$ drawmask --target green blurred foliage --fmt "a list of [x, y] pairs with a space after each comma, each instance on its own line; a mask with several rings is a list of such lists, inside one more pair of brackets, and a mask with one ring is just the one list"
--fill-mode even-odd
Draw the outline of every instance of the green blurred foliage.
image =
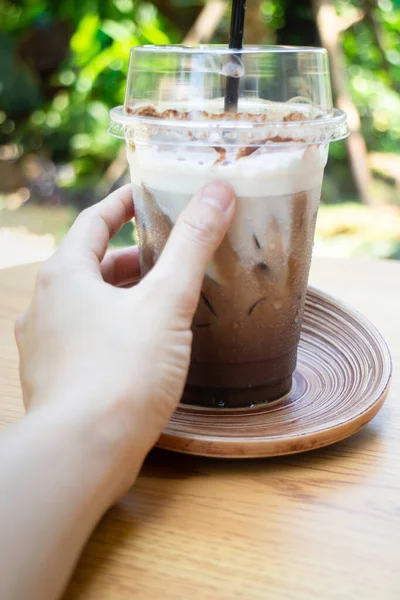
[[[152, 2], [135, 0], [2, 0], [0, 7], [0, 145], [17, 144], [19, 156], [34, 153], [44, 156], [59, 166], [56, 171], [57, 186], [72, 190], [89, 189], [96, 185], [117, 153], [119, 142], [107, 135], [109, 108], [123, 103], [126, 74], [130, 48], [138, 44], [180, 43], [204, 3], [200, 0], [160, 0]], [[400, 134], [400, 0], [334, 0], [337, 12], [344, 17], [351, 16], [356, 10], [364, 11], [364, 17], [346, 30], [342, 36], [352, 94], [362, 119], [362, 128], [370, 152], [398, 152]], [[260, 5], [262, 21], [269, 30], [270, 38], [281, 44], [317, 45], [319, 41], [313, 15], [311, 0], [263, 0]], [[344, 143], [331, 144], [331, 160], [328, 173], [325, 198], [334, 201], [355, 196]], [[223, 42], [227, 39], [228, 20], [226, 16], [214, 37], [214, 41]]]
[[[372, 12], [376, 25], [382, 37], [382, 54], [378, 46], [370, 23], [364, 20], [354, 25], [343, 37], [353, 98], [358, 108], [362, 119], [363, 131], [368, 147], [372, 150], [388, 152], [395, 152], [399, 150], [400, 134], [400, 1], [391, 0], [380, 0]], [[342, 0], [340, 4], [342, 8], [346, 5]]]
[[44, 153], [56, 163], [63, 163], [69, 166], [59, 171], [57, 184], [64, 186], [89, 185], [95, 183], [116, 154], [118, 142], [107, 134], [109, 108], [123, 103], [127, 66], [131, 47], [140, 44], [164, 44], [178, 41], [176, 32], [172, 24], [162, 17], [152, 3], [127, 0], [101, 1], [83, 0], [79, 1], [24, 0], [18, 3], [5, 0], [0, 5], [0, 52], [1, 56], [0, 113], [0, 144], [17, 143], [22, 153], [35, 152]]

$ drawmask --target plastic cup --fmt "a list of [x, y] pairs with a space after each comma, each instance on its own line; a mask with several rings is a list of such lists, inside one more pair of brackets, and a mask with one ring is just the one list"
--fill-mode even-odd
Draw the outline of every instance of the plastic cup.
[[[209, 406], [236, 407], [277, 400], [290, 392], [296, 363], [322, 179], [330, 142], [348, 136], [346, 114], [333, 108], [327, 52], [319, 48], [271, 47], [245, 47], [238, 52], [219, 46], [184, 47], [180, 46], [145, 46], [132, 49], [124, 107], [111, 110], [111, 133], [126, 140], [132, 183], [143, 277], [157, 261], [179, 214], [199, 188], [210, 180], [224, 180], [232, 184], [238, 199], [237, 210], [231, 227], [207, 271], [198, 308], [193, 323], [193, 346], [191, 366], [182, 402]], [[239, 79], [238, 113], [224, 113], [224, 94], [228, 75]]]

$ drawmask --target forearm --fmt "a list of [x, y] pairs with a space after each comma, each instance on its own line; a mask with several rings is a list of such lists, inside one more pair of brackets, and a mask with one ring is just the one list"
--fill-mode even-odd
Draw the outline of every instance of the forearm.
[[[143, 455], [132, 465], [128, 479], [121, 465], [124, 461], [123, 452], [114, 439], [114, 435], [100, 423], [92, 423], [90, 419], [80, 418], [70, 412], [62, 414], [58, 406], [38, 409], [2, 435], [0, 442], [1, 487], [0, 494], [0, 545], [2, 549], [0, 583], [0, 597], [10, 600], [24, 600], [28, 598], [51, 600], [59, 597], [70, 575], [82, 548], [98, 520], [120, 493], [127, 480], [134, 479], [140, 467]], [[127, 455], [126, 459], [132, 461], [132, 457]]]

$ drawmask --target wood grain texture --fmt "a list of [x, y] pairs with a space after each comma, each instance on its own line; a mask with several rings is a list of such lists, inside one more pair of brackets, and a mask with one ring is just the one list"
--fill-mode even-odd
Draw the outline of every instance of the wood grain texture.
[[[324, 449], [287, 457], [236, 461], [211, 459], [156, 450], [151, 453], [134, 488], [102, 520], [88, 543], [65, 596], [65, 600], [195, 599], [300, 600], [397, 600], [400, 596], [400, 314], [400, 263], [322, 259], [314, 261], [311, 279], [312, 283], [352, 304], [372, 320], [388, 341], [393, 356], [393, 377], [389, 395], [382, 409], [372, 422], [351, 438]], [[0, 271], [0, 417], [3, 425], [21, 417], [22, 405], [18, 382], [17, 354], [13, 343], [13, 320], [27, 304], [35, 273], [35, 266]]]
[[315, 290], [309, 289], [307, 296], [296, 370], [291, 393], [281, 400], [237, 409], [207, 408], [182, 404], [178, 408], [157, 444], [159, 448], [212, 457], [231, 458], [261, 457], [284, 455], [322, 447], [341, 440], [356, 432], [376, 415], [387, 395], [391, 373], [391, 357], [385, 341], [373, 325], [364, 317], [343, 303]]

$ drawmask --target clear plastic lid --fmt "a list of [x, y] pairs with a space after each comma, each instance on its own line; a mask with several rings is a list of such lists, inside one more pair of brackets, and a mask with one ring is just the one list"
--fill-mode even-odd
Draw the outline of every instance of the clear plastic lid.
[[[203, 45], [195, 47], [175, 46], [150, 46], [134, 47], [131, 52], [124, 107], [114, 108], [111, 112], [110, 134], [143, 144], [152, 136], [164, 138], [164, 143], [178, 143], [182, 139], [197, 145], [214, 143], [242, 145], [301, 142], [308, 144], [333, 141], [348, 136], [346, 114], [333, 108], [327, 52], [320, 48], [294, 47], [245, 47], [241, 50], [231, 50], [224, 46]], [[238, 99], [237, 112], [228, 112], [225, 108], [225, 97], [229, 78], [237, 79]]]

